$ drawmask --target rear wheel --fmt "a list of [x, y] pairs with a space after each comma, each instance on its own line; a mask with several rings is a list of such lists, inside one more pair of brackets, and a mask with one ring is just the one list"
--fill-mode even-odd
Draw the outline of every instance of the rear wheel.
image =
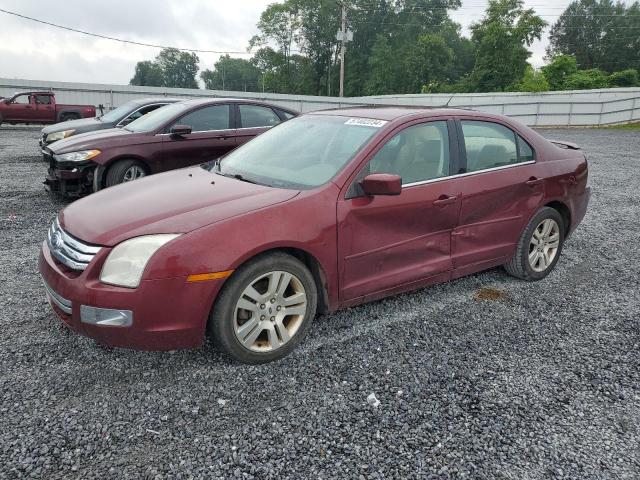
[[272, 361], [283, 357], [290, 353], [303, 339], [310, 327], [317, 308], [317, 288], [312, 275], [303, 263], [291, 256], [283, 253], [275, 253], [259, 257], [238, 269], [224, 286], [211, 312], [208, 330], [218, 348], [234, 359], [243, 363], [256, 364]]
[[129, 159], [127, 160], [120, 160], [111, 166], [107, 172], [105, 182], [105, 187], [110, 187], [122, 183], [136, 180], [147, 175], [147, 171], [142, 163], [136, 160]]
[[61, 122], [63, 122], [75, 120], [80, 119], [80, 117], [78, 114], [72, 113], [68, 113], [66, 114], [62, 114], [61, 117]]
[[528, 281], [535, 281], [544, 278], [552, 271], [559, 259], [563, 247], [565, 226], [562, 217], [558, 211], [549, 207], [544, 207], [534, 216], [525, 229], [519, 241], [517, 250], [514, 256], [504, 267], [509, 274]]

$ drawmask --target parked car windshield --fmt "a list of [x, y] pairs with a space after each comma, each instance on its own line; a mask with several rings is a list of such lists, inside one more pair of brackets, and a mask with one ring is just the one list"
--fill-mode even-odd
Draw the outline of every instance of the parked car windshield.
[[130, 101], [118, 107], [99, 117], [100, 120], [104, 122], [116, 122], [136, 108], [138, 104], [134, 101]]
[[134, 132], [146, 132], [153, 131], [161, 127], [185, 110], [187, 109], [187, 105], [180, 103], [172, 103], [159, 108], [151, 112], [128, 124], [124, 129]]
[[[308, 115], [290, 120], [257, 137], [224, 157], [214, 170], [220, 174], [274, 187], [307, 189], [319, 186], [330, 180], [340, 169], [344, 167], [367, 142], [386, 122], [378, 120], [340, 116]], [[214, 165], [208, 164], [205, 168], [212, 169]]]

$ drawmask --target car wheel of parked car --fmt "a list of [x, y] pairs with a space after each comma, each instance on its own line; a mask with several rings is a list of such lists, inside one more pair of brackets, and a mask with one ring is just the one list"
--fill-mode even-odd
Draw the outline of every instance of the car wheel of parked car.
[[565, 228], [563, 218], [557, 210], [549, 207], [544, 207], [534, 216], [525, 229], [519, 241], [517, 250], [512, 260], [504, 266], [508, 273], [519, 278], [530, 281], [534, 281], [542, 279], [550, 273], [558, 261], [563, 247]]
[[251, 364], [265, 363], [286, 356], [300, 343], [308, 331], [316, 313], [317, 301], [317, 289], [313, 276], [302, 262], [285, 253], [274, 253], [261, 256], [239, 268], [227, 281], [212, 310], [207, 328], [217, 347], [236, 360]]
[[139, 179], [147, 175], [146, 170], [142, 163], [136, 160], [130, 159], [128, 160], [121, 160], [112, 165], [107, 172], [105, 183], [107, 188], [122, 183]]

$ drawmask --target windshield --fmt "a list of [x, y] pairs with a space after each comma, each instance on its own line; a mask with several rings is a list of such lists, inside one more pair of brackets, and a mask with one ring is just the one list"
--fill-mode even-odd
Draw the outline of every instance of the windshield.
[[[216, 168], [220, 174], [230, 176], [253, 182], [276, 187], [305, 189], [319, 186], [330, 180], [386, 122], [378, 120], [345, 117], [341, 116], [307, 115], [290, 120], [257, 137], [234, 151], [224, 158]], [[203, 168], [214, 169], [214, 164], [207, 164]]]
[[115, 109], [110, 111], [98, 118], [104, 122], [116, 122], [136, 108], [138, 105], [136, 102], [132, 101], [126, 103]]
[[182, 112], [187, 109], [187, 105], [180, 103], [172, 103], [156, 109], [151, 112], [128, 124], [124, 129], [134, 132], [146, 132], [153, 131], [161, 127], [166, 123]]

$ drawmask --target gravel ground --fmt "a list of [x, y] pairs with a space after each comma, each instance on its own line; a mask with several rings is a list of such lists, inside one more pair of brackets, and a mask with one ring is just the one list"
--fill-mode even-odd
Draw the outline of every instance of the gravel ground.
[[[557, 269], [546, 280], [531, 284], [513, 279], [497, 269], [446, 284], [318, 318], [302, 347], [284, 361], [254, 368], [228, 362], [209, 346], [196, 350], [156, 354], [104, 348], [65, 329], [45, 301], [36, 266], [39, 245], [53, 217], [65, 204], [45, 193], [41, 184], [46, 168], [37, 151], [37, 128], [0, 128], [0, 478], [352, 478], [640, 479], [640, 301], [639, 288], [640, 184], [638, 156], [640, 137], [637, 132], [594, 130], [544, 130], [544, 135], [580, 143], [589, 155], [594, 193], [588, 216], [566, 246]], [[481, 288], [496, 288], [495, 296]]]

